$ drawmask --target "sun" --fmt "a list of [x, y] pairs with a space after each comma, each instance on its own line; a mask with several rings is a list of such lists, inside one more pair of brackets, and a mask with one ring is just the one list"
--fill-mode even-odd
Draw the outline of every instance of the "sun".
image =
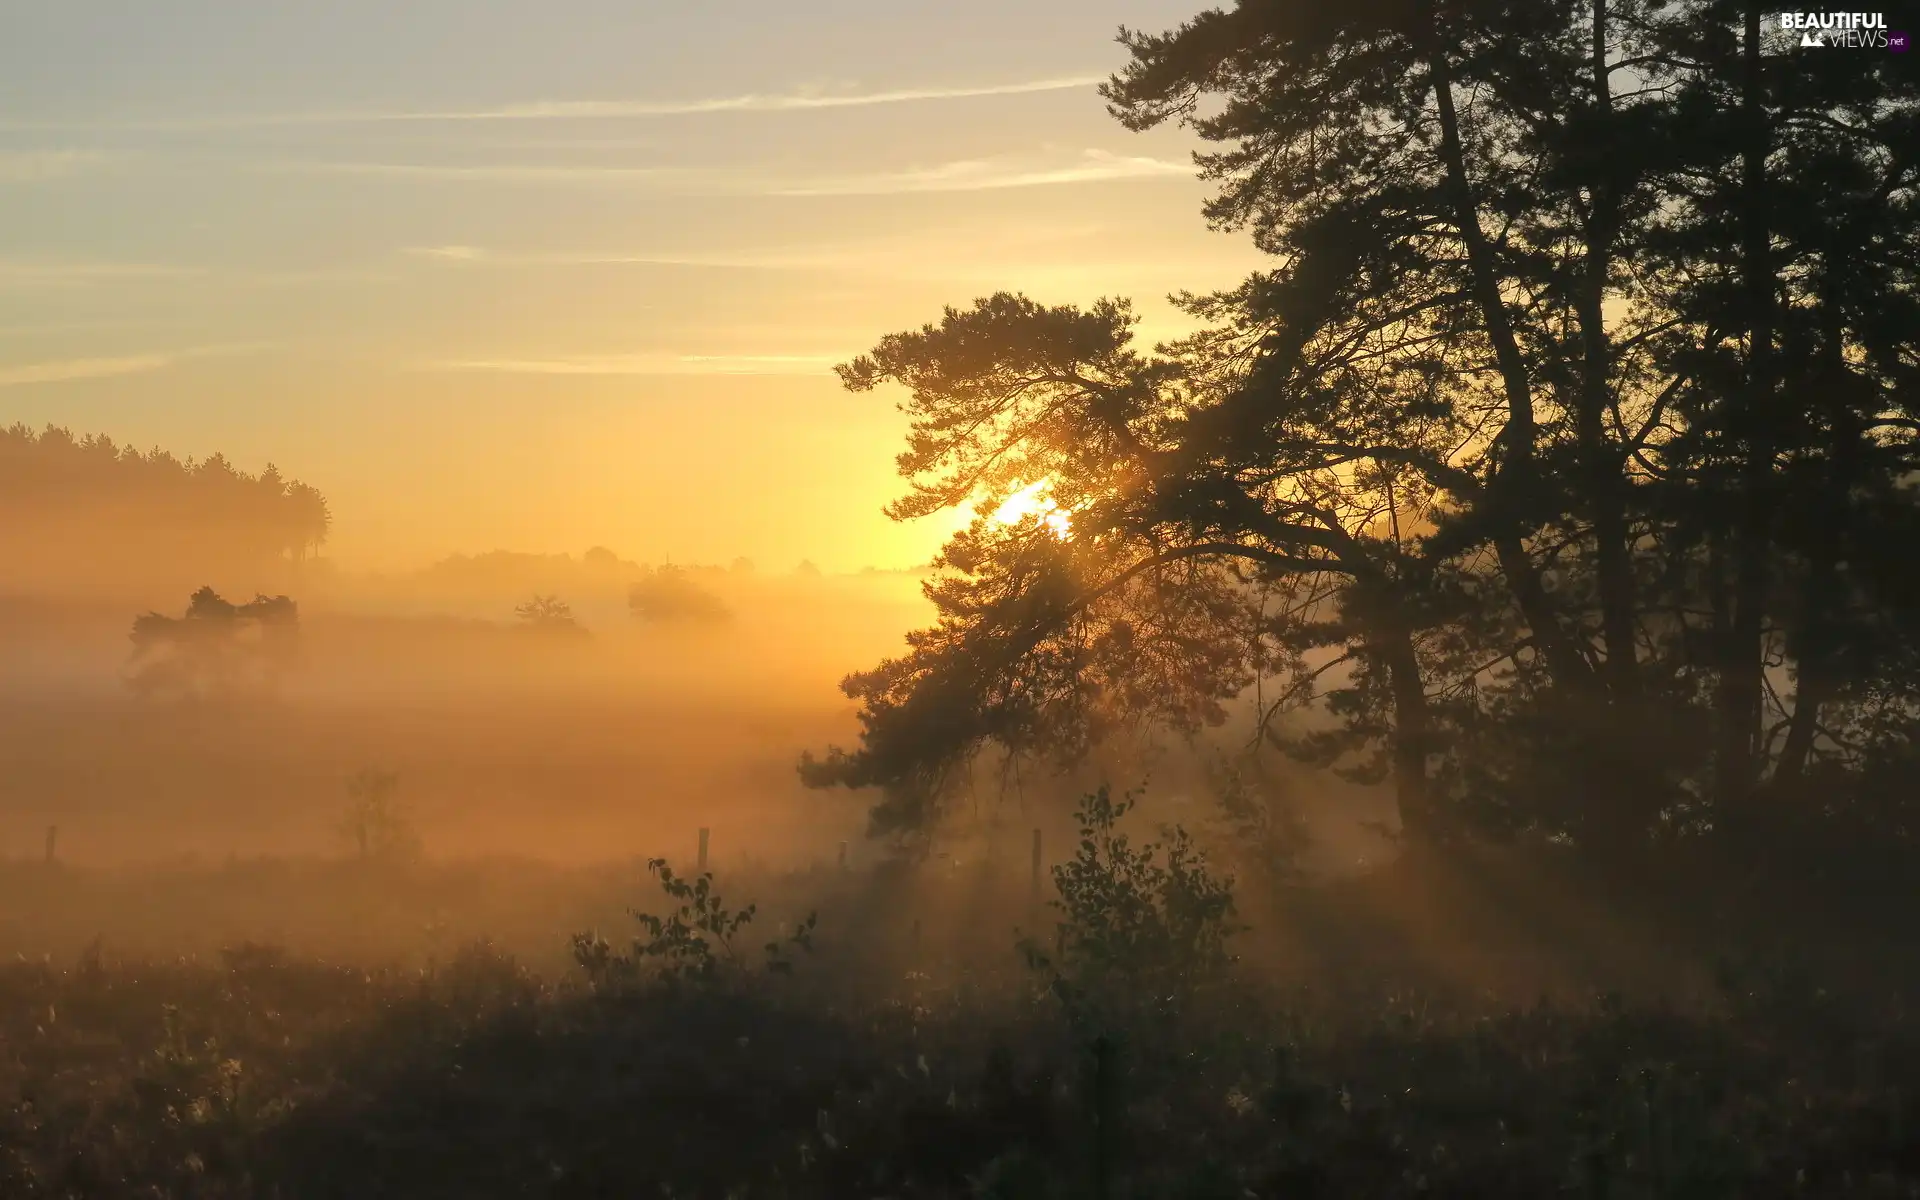
[[994, 512], [993, 519], [996, 523], [1007, 526], [1019, 525], [1031, 519], [1037, 519], [1059, 539], [1065, 540], [1072, 534], [1071, 513], [1051, 498], [1052, 479], [1044, 478], [1035, 483], [1021, 486]]

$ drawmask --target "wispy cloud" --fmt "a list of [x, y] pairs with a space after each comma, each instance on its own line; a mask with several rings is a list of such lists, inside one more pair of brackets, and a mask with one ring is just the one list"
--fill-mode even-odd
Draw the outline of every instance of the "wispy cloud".
[[727, 97], [677, 101], [616, 100], [610, 101], [546, 101], [470, 110], [386, 114], [383, 120], [478, 121], [631, 118], [734, 112], [777, 112], [859, 107], [917, 102], [1023, 95], [1089, 88], [1104, 80], [1105, 76], [1086, 75], [991, 85], [901, 89], [866, 92], [830, 92], [814, 90], [776, 94], [750, 93]]
[[0, 152], [0, 183], [41, 183], [70, 177], [101, 162], [105, 157], [97, 152], [73, 150]]
[[668, 182], [677, 179], [699, 191], [715, 186], [712, 182], [701, 188], [700, 180], [722, 180], [722, 173], [675, 167], [568, 166], [524, 164], [448, 164], [335, 161], [290, 161], [264, 164], [264, 169], [279, 173], [364, 176], [476, 182], [550, 184], [603, 184], [624, 185]]
[[583, 267], [598, 266], [662, 266], [757, 270], [814, 269], [849, 265], [846, 251], [815, 250], [756, 254], [632, 253], [607, 252], [591, 253], [503, 253], [468, 245], [406, 247], [403, 254], [451, 266], [505, 268]]
[[69, 359], [0, 367], [0, 387], [74, 381], [144, 373], [165, 369], [178, 361], [178, 356], [166, 354]]
[[0, 289], [27, 287], [65, 287], [140, 280], [177, 278], [204, 274], [204, 269], [161, 264], [0, 259]]
[[649, 376], [703, 374], [760, 375], [817, 375], [827, 373], [835, 363], [846, 361], [853, 355], [844, 353], [827, 355], [809, 354], [678, 355], [660, 354], [577, 356], [520, 359], [442, 360], [421, 364], [428, 369], [437, 370], [561, 376]]
[[[984, 239], [972, 231], [929, 228], [910, 234], [836, 243], [763, 248], [734, 253], [705, 253], [673, 250], [536, 253], [460, 244], [406, 247], [400, 253], [447, 270], [540, 270], [574, 268], [664, 267], [754, 271], [831, 272], [894, 279], [1095, 290], [1143, 281], [1149, 291], [1200, 266], [1220, 266], [1238, 276], [1258, 263], [1238, 252], [1198, 262], [1190, 255], [1175, 257], [1134, 251], [1119, 253], [1092, 241], [1112, 233], [1104, 224], [1051, 224], [1003, 229]], [[931, 249], [950, 245], [960, 248], [950, 255]]]
[[337, 284], [351, 285], [389, 282], [394, 276], [391, 271], [340, 266], [260, 268], [217, 267], [170, 264], [0, 259], [0, 292], [77, 288], [116, 284], [193, 279], [207, 286], [268, 287]]
[[963, 160], [928, 168], [855, 176], [771, 189], [772, 194], [797, 197], [907, 194], [929, 192], [961, 192], [1146, 178], [1191, 177], [1195, 171], [1191, 165], [1143, 156], [1123, 156], [1092, 149], [1084, 151], [1077, 161], [1057, 166], [1036, 166], [991, 159]]
[[210, 131], [274, 127], [412, 122], [507, 122], [660, 118], [722, 113], [778, 113], [1034, 94], [1090, 88], [1106, 77], [1090, 74], [1005, 83], [864, 91], [799, 90], [782, 93], [748, 93], [719, 97], [684, 99], [545, 100], [468, 108], [341, 112], [236, 114], [216, 116], [79, 121], [0, 121], [4, 129], [111, 129], [135, 131]]
[[149, 373], [164, 370], [194, 359], [251, 352], [269, 348], [264, 342], [199, 347], [142, 354], [76, 358], [5, 365], [0, 363], [0, 387], [70, 382]]
[[462, 245], [444, 245], [425, 247], [409, 247], [403, 252], [410, 255], [451, 262], [476, 262], [490, 259], [492, 256], [482, 248]]
[[461, 182], [634, 186], [687, 195], [733, 195], [783, 197], [873, 196], [968, 192], [1132, 180], [1191, 178], [1192, 165], [1147, 156], [1125, 156], [1089, 148], [1072, 157], [1012, 156], [963, 160], [901, 170], [815, 178], [781, 178], [760, 170], [666, 166], [565, 166], [498, 164], [493, 165], [314, 161], [270, 164], [267, 169], [298, 173], [385, 176]]
[[35, 321], [0, 325], [0, 339], [19, 338], [41, 338], [61, 336], [77, 333], [96, 333], [101, 331], [156, 328], [177, 325], [175, 321], [151, 318], [121, 318], [111, 319]]

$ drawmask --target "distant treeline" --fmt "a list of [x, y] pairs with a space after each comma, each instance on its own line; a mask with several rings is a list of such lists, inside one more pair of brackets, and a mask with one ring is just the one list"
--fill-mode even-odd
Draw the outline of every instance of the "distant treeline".
[[317, 551], [327, 538], [331, 520], [326, 498], [315, 487], [283, 477], [271, 463], [257, 475], [240, 470], [218, 453], [204, 460], [182, 459], [157, 448], [143, 453], [103, 435], [78, 436], [52, 425], [38, 433], [18, 423], [0, 431], [0, 551], [8, 565], [11, 590], [54, 591], [197, 586], [215, 578], [243, 588], [264, 588]]

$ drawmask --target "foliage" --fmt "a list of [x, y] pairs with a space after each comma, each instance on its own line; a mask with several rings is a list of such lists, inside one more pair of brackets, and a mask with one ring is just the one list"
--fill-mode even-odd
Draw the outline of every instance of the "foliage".
[[281, 568], [313, 555], [327, 539], [332, 521], [325, 498], [316, 488], [284, 477], [271, 463], [258, 475], [241, 471], [219, 454], [201, 461], [181, 460], [157, 448], [144, 453], [102, 435], [78, 436], [52, 425], [38, 433], [18, 424], [0, 429], [0, 550], [18, 587], [124, 586], [131, 579], [145, 586], [190, 587], [198, 578], [239, 578], [250, 584], [263, 583]]
[[[618, 953], [596, 932], [577, 933], [570, 939], [575, 962], [595, 984], [632, 982], [649, 974], [672, 982], [693, 981], [708, 983], [737, 976], [748, 968], [735, 939], [757, 914], [757, 905], [751, 903], [738, 910], [729, 909], [713, 887], [713, 874], [706, 872], [690, 880], [674, 872], [664, 859], [649, 859], [647, 867], [673, 906], [665, 916], [633, 910], [630, 914], [642, 925], [644, 936], [633, 939], [630, 952]], [[776, 973], [792, 973], [794, 951], [811, 952], [818, 914], [810, 914], [793, 932], [762, 946], [765, 970]]]
[[[1311, 764], [1394, 785], [1402, 831], [1425, 844], [1489, 836], [1566, 841], [1609, 863], [1642, 860], [1660, 840], [1709, 837], [1752, 848], [1809, 812], [1814, 773], [1859, 802], [1882, 795], [1877, 764], [1904, 761], [1920, 723], [1920, 627], [1901, 550], [1920, 527], [1920, 420], [1914, 412], [1920, 89], [1892, 56], [1803, 55], [1756, 10], [1701, 0], [1620, 0], [1606, 5], [1282, 6], [1240, 0], [1162, 34], [1124, 33], [1133, 60], [1104, 90], [1115, 116], [1135, 130], [1177, 122], [1202, 138], [1213, 226], [1246, 233], [1275, 263], [1230, 291], [1180, 299], [1200, 332], [1144, 351], [1124, 300], [1051, 307], [1001, 293], [881, 342], [839, 370], [849, 390], [900, 389], [910, 425], [898, 519], [971, 504], [979, 517], [949, 542], [928, 591], [938, 618], [894, 658], [845, 681], [861, 708], [861, 743], [802, 763], [808, 783], [877, 789], [876, 833], [936, 823], [970, 760], [989, 746], [1074, 763], [1119, 732], [1149, 726], [1184, 733], [1248, 716], [1256, 738]], [[1311, 709], [1306, 733], [1281, 718]]]
[[651, 623], [672, 624], [716, 624], [731, 620], [731, 611], [719, 597], [696, 581], [691, 572], [671, 565], [664, 565], [652, 570], [629, 588], [629, 607], [634, 617]]
[[350, 801], [342, 818], [341, 833], [361, 860], [394, 863], [411, 861], [419, 856], [421, 850], [420, 837], [397, 797], [399, 777], [395, 772], [364, 768], [349, 778], [345, 786]]
[[1073, 859], [1051, 870], [1060, 898], [1051, 904], [1061, 913], [1051, 954], [1030, 939], [1023, 947], [1030, 966], [1044, 973], [1075, 1025], [1095, 1031], [1128, 1025], [1146, 1012], [1164, 1018], [1176, 1018], [1200, 990], [1220, 981], [1232, 960], [1226, 949], [1234, 910], [1232, 878], [1215, 877], [1183, 828], [1167, 830], [1165, 843], [1134, 844], [1117, 826], [1138, 801], [1134, 793], [1116, 801], [1107, 787], [1084, 797], [1077, 811], [1081, 836]]
[[1920, 1181], [1904, 1113], [1920, 1047], [1907, 1026], [1814, 1009], [1691, 1015], [1608, 1002], [1584, 1008], [1455, 1009], [1417, 994], [1308, 1000], [1270, 1019], [1248, 1019], [1243, 1041], [1165, 1049], [1178, 1070], [1124, 1079], [1100, 1109], [1092, 1080], [1045, 1022], [948, 993], [921, 995], [912, 1007], [876, 994], [801, 1006], [741, 992], [587, 994], [541, 981], [483, 944], [434, 975], [244, 954], [231, 963], [101, 961], [69, 967], [17, 962], [0, 966], [0, 1188], [9, 1197], [245, 1197], [609, 1195], [944, 1196], [1073, 1197], [1093, 1194], [1096, 1168], [1118, 1196], [1420, 1196], [1900, 1196]]
[[153, 611], [135, 618], [130, 638], [134, 646], [126, 682], [137, 695], [196, 699], [226, 696], [269, 684], [295, 661], [299, 626], [297, 604], [287, 596], [260, 596], [240, 606], [226, 601], [212, 587], [203, 587], [193, 594], [182, 617], [174, 618]]
[[523, 628], [536, 633], [574, 635], [586, 632], [573, 615], [570, 605], [556, 596], [535, 595], [532, 599], [516, 608], [515, 613]]

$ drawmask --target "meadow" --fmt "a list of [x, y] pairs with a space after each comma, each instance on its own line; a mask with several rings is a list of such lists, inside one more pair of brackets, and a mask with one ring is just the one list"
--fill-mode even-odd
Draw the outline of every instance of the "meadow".
[[[1547, 852], [1425, 864], [1414, 858], [1339, 879], [1231, 879], [1131, 813], [1090, 820], [1085, 843], [1048, 875], [1037, 906], [1026, 863], [991, 860], [723, 870], [661, 879], [640, 861], [599, 868], [313, 859], [90, 870], [16, 861], [0, 872], [4, 909], [69, 948], [0, 965], [0, 1192], [21, 1197], [679, 1196], [688, 1197], [1908, 1196], [1920, 1189], [1920, 1145], [1910, 1112], [1920, 1065], [1900, 923], [1886, 907], [1855, 914], [1847, 940], [1821, 935], [1845, 914], [1809, 910], [1810, 890], [1725, 915], [1695, 863], [1693, 894], [1622, 896], [1623, 881], [1591, 878]], [[88, 923], [117, 933], [72, 949]], [[286, 942], [238, 936], [272, 927]]]

